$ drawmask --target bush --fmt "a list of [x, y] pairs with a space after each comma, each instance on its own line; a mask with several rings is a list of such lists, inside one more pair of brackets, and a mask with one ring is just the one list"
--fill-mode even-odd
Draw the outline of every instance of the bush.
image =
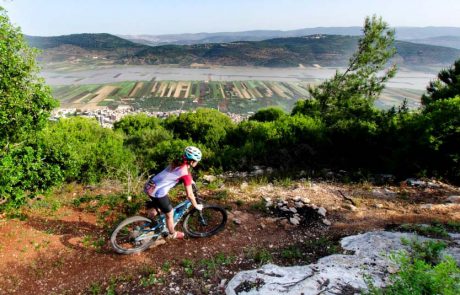
[[153, 117], [149, 117], [144, 114], [126, 116], [126, 117], [114, 124], [114, 130], [118, 131], [122, 131], [125, 136], [124, 145], [128, 148], [135, 154], [137, 167], [140, 169], [141, 173], [150, 171], [164, 164], [164, 161], [155, 157], [158, 155], [159, 144], [165, 141], [169, 141], [173, 139], [173, 134], [161, 125], [161, 120]]
[[428, 151], [424, 158], [427, 168], [436, 172], [442, 175], [444, 174], [458, 182], [460, 181], [460, 96], [456, 96], [455, 98], [439, 100], [431, 103], [422, 111], [420, 120], [424, 130], [420, 137], [422, 141], [422, 147]]
[[48, 153], [40, 144], [35, 143], [30, 145], [13, 148], [5, 152], [0, 152], [0, 195], [2, 198], [3, 208], [8, 207], [16, 208], [25, 202], [27, 196], [32, 196], [45, 191], [52, 186], [61, 182], [64, 178], [60, 167], [52, 161], [53, 155]]
[[[377, 288], [373, 286], [372, 282], [368, 282], [369, 290], [366, 294], [386, 294], [397, 295], [404, 294], [411, 295], [440, 294], [449, 295], [460, 294], [460, 270], [453, 258], [448, 256], [442, 259], [439, 256], [441, 249], [445, 248], [445, 244], [441, 244], [437, 242], [432, 241], [424, 243], [412, 242], [412, 248], [410, 252], [402, 251], [392, 256], [391, 259], [399, 265], [399, 272], [390, 276], [390, 283], [384, 288]], [[419, 250], [423, 253], [431, 253], [428, 256], [420, 255]], [[435, 261], [439, 263], [432, 263]]]
[[287, 115], [281, 108], [277, 107], [272, 107], [268, 108], [262, 109], [258, 111], [253, 115], [248, 119], [251, 120], [262, 122], [268, 122], [275, 121]]
[[320, 148], [323, 139], [324, 127], [321, 120], [299, 115], [293, 116], [286, 116], [271, 122], [245, 121], [239, 124], [237, 128], [229, 134], [227, 142], [232, 143], [222, 153], [222, 158], [221, 163], [226, 167], [242, 168], [257, 165], [267, 165], [277, 167], [294, 169], [304, 165], [312, 165], [314, 162], [314, 157]]
[[123, 147], [123, 135], [110, 129], [103, 128], [98, 124], [96, 120], [79, 117], [67, 119], [63, 119], [53, 124], [51, 124], [38, 135], [44, 141], [44, 148], [47, 149], [52, 156], [51, 162], [59, 166], [62, 170], [65, 181], [79, 181], [89, 183], [95, 183], [104, 178], [115, 177], [121, 177], [125, 170], [134, 170], [134, 157], [132, 153]]
[[215, 149], [221, 146], [226, 137], [227, 133], [234, 128], [234, 124], [229, 117], [216, 110], [210, 109], [198, 109], [193, 113], [184, 113], [176, 117], [169, 117], [164, 123], [167, 129], [172, 131], [177, 138], [185, 140], [190, 140], [194, 142], [200, 143], [212, 149]]
[[151, 151], [149, 157], [153, 161], [145, 165], [150, 165], [149, 174], [153, 173], [158, 172], [170, 164], [174, 160], [182, 156], [184, 152], [184, 147], [192, 145], [198, 147], [202, 151], [203, 155], [203, 159], [199, 166], [201, 168], [206, 168], [210, 166], [206, 164], [212, 157], [213, 159], [214, 153], [204, 145], [198, 144], [193, 142], [180, 139], [173, 139], [164, 141], [156, 145]]
[[115, 130], [120, 130], [128, 136], [133, 136], [146, 129], [153, 130], [157, 129], [161, 127], [161, 120], [155, 117], [150, 117], [145, 114], [138, 114], [134, 115], [129, 115], [124, 117], [119, 121], [115, 122], [113, 128]]

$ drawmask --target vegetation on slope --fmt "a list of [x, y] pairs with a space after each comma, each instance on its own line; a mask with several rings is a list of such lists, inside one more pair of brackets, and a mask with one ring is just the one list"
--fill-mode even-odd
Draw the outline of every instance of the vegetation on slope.
[[[106, 178], [126, 180], [144, 176], [162, 168], [187, 145], [196, 145], [204, 151], [204, 160], [201, 166], [206, 169], [251, 169], [255, 164], [279, 168], [284, 173], [302, 170], [313, 173], [324, 168], [342, 170], [361, 176], [367, 173], [392, 173], [399, 177], [414, 175], [446, 177], [452, 181], [460, 181], [459, 151], [460, 99], [457, 85], [448, 81], [458, 81], [458, 72], [453, 69], [441, 74], [435, 88], [427, 94], [432, 99], [426, 99], [422, 109], [412, 112], [403, 106], [399, 109], [377, 110], [372, 103], [384, 87], [385, 82], [394, 75], [395, 67], [387, 67], [388, 62], [395, 53], [393, 33], [381, 19], [374, 17], [366, 19], [363, 37], [359, 40], [357, 51], [351, 56], [347, 70], [336, 75], [315, 88], [310, 89], [311, 99], [299, 102], [291, 115], [278, 110], [262, 110], [247, 121], [236, 124], [217, 111], [204, 109], [163, 120], [141, 116], [129, 116], [118, 122], [113, 130], [102, 129], [95, 121], [80, 118], [64, 119], [58, 122], [45, 122], [50, 110], [55, 105], [42, 81], [27, 84], [33, 91], [25, 92], [11, 86], [7, 103], [15, 102], [15, 95], [21, 94], [24, 103], [16, 103], [17, 108], [2, 109], [2, 156], [0, 160], [0, 177], [1, 200], [3, 206], [18, 206], [26, 201], [25, 196], [32, 196], [62, 182], [71, 181], [94, 183]], [[33, 67], [22, 69], [20, 60], [7, 50], [8, 55], [1, 61], [10, 60], [16, 61], [2, 66], [2, 76], [9, 77], [19, 69], [21, 73], [29, 73]], [[3, 14], [2, 30], [15, 31], [10, 40], [2, 39], [4, 47], [17, 41], [26, 53], [29, 48], [21, 41], [22, 37]], [[34, 116], [28, 115], [31, 105], [35, 108]], [[13, 80], [2, 79], [2, 84]], [[270, 42], [286, 42], [282, 39]], [[295, 43], [283, 45], [295, 47]], [[446, 87], [454, 91], [444, 91]], [[19, 126], [13, 122], [22, 122]]]
[[[300, 64], [309, 65], [318, 64], [322, 66], [345, 66], [347, 60], [356, 49], [360, 37], [356, 36], [322, 35], [312, 35], [303, 37], [279, 38], [260, 41], [242, 41], [227, 43], [214, 43], [190, 45], [166, 45], [153, 47], [137, 44], [109, 34], [77, 34], [68, 36], [48, 37], [27, 37], [31, 45], [45, 50], [45, 54], [41, 58], [45, 61], [65, 60], [93, 56], [103, 56], [116, 63], [135, 64], [170, 64], [189, 65], [193, 63], [213, 64], [239, 66], [296, 67]], [[450, 64], [460, 56], [460, 50], [451, 48], [399, 41], [395, 42], [397, 52], [395, 59], [401, 64], [408, 65], [429, 65]], [[64, 47], [71, 45], [71, 49]]]

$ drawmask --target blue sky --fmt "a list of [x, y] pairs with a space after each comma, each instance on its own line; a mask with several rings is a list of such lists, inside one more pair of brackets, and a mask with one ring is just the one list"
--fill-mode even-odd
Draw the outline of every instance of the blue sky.
[[366, 15], [379, 14], [392, 26], [453, 26], [460, 27], [460, 0], [292, 0], [151, 0], [0, 0], [0, 5], [7, 9], [11, 21], [20, 27], [25, 34], [40, 36], [60, 35], [75, 33], [87, 33], [105, 32], [115, 34], [161, 34], [238, 31], [262, 29], [275, 30], [286, 30], [325, 26], [361, 26]]

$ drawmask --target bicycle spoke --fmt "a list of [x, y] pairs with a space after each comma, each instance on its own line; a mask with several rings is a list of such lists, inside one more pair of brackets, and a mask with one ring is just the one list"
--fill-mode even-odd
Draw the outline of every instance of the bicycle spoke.
[[200, 237], [209, 236], [216, 233], [222, 229], [226, 222], [226, 213], [224, 209], [217, 207], [205, 207], [201, 212], [197, 210], [192, 211], [187, 217], [184, 223], [184, 229], [192, 236]]
[[[111, 237], [111, 242], [112, 246], [118, 253], [127, 254], [140, 252], [148, 248], [159, 235], [163, 227], [157, 223], [151, 222], [147, 219], [143, 217], [138, 216], [136, 217], [129, 218], [122, 222], [113, 233]], [[157, 226], [152, 227], [152, 223]]]

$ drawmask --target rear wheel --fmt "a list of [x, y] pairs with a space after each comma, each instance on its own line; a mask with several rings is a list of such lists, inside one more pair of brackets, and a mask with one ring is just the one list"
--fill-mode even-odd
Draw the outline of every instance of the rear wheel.
[[163, 226], [159, 226], [156, 222], [141, 216], [135, 216], [126, 219], [118, 225], [112, 234], [110, 240], [112, 248], [118, 253], [123, 254], [129, 254], [138, 253], [145, 250], [154, 243], [163, 229]]
[[218, 206], [210, 205], [205, 205], [201, 212], [195, 208], [186, 214], [183, 224], [183, 229], [189, 236], [194, 237], [208, 237], [218, 233], [224, 229], [227, 219], [227, 214], [225, 209]]

